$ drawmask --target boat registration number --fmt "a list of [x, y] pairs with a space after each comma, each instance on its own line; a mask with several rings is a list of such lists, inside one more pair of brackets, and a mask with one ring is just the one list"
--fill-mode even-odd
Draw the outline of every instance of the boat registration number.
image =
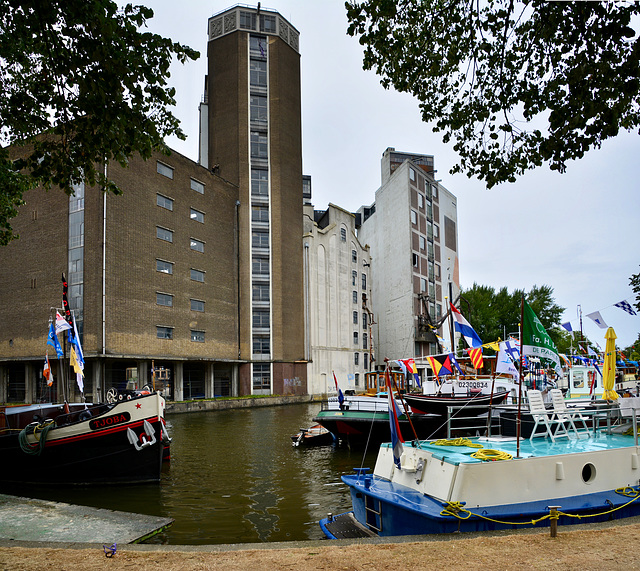
[[469, 380], [469, 381], [457, 381], [458, 386], [462, 388], [477, 389], [481, 389], [488, 388], [488, 381]]
[[126, 411], [118, 414], [96, 419], [90, 421], [89, 426], [91, 430], [96, 430], [128, 422], [132, 419], [130, 413]]

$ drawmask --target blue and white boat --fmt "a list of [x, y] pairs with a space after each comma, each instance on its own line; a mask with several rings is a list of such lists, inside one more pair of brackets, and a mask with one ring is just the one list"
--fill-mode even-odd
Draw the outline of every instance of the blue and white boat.
[[399, 469], [396, 464], [392, 443], [381, 444], [373, 474], [359, 468], [354, 475], [346, 475], [341, 478], [350, 488], [353, 511], [336, 517], [330, 516], [319, 523], [328, 538], [354, 537], [372, 535], [385, 536], [472, 532], [549, 525], [554, 505], [557, 509], [559, 525], [602, 521], [640, 515], [640, 449], [634, 436], [596, 428], [561, 438], [536, 437], [529, 439], [479, 437], [454, 441], [421, 441], [402, 443]]

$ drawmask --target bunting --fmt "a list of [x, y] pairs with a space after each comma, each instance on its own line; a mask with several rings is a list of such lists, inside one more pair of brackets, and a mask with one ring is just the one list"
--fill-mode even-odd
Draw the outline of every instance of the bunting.
[[344, 396], [341, 390], [338, 385], [337, 379], [334, 371], [332, 371], [334, 379], [336, 390], [338, 397], [338, 402], [341, 407], [344, 401]]
[[461, 334], [469, 347], [474, 348], [482, 347], [482, 342], [473, 328], [457, 309], [450, 302], [451, 311], [454, 321], [455, 330]]
[[48, 336], [47, 344], [55, 348], [56, 354], [59, 359], [65, 357], [61, 346], [58, 340], [53, 323], [51, 323], [50, 326]]
[[467, 351], [471, 359], [472, 364], [475, 369], [478, 370], [482, 369], [483, 365], [482, 347], [477, 348], [467, 349]]
[[414, 359], [409, 358], [407, 359], [402, 359], [398, 360], [401, 366], [404, 365], [404, 370], [406, 376], [407, 373], [413, 375], [415, 381], [417, 386], [421, 387], [420, 379], [415, 363]]
[[637, 315], [636, 311], [634, 310], [629, 302], [625, 300], [623, 300], [613, 305], [619, 308], [633, 316]]
[[437, 376], [454, 375], [454, 369], [457, 369], [462, 375], [462, 372], [453, 354], [449, 354], [430, 356], [426, 357], [432, 369]]

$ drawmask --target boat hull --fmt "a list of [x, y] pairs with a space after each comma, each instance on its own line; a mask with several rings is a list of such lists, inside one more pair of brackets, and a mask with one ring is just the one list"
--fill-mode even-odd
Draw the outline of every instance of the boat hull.
[[[102, 484], [127, 484], [159, 481], [166, 444], [166, 430], [163, 423], [164, 409], [164, 398], [154, 394], [133, 399], [101, 408], [102, 413], [86, 419], [68, 423], [54, 424], [46, 434], [46, 440], [41, 450], [37, 453], [38, 443], [31, 429], [26, 432], [27, 445], [34, 449], [34, 453], [25, 452], [21, 445], [18, 429], [4, 430], [0, 437], [0, 456], [3, 466], [0, 472], [0, 482], [13, 483], [81, 485]], [[10, 427], [12, 418], [8, 415]]]
[[[439, 396], [431, 395], [414, 395], [408, 394], [403, 397], [414, 413], [421, 414], [435, 414], [446, 417], [448, 413], [448, 407], [452, 406], [459, 407], [465, 407], [461, 412], [466, 416], [478, 416], [488, 412], [490, 406], [497, 406], [502, 404], [508, 396], [508, 392], [502, 392], [491, 395], [481, 394], [474, 396], [462, 396], [458, 395], [452, 396], [443, 395]], [[461, 410], [457, 408], [452, 411], [457, 414]]]

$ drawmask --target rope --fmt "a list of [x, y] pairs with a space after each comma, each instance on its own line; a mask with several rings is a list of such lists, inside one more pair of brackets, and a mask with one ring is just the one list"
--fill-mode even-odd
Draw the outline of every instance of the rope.
[[495, 519], [476, 513], [470, 511], [464, 508], [464, 502], [447, 502], [439, 515], [455, 517], [460, 520], [464, 520], [469, 519], [472, 515], [485, 520], [505, 525], [513, 526], [518, 525], [535, 525], [540, 522], [549, 519], [557, 520], [561, 516], [583, 519], [593, 517], [601, 517], [607, 515], [624, 508], [640, 498], [640, 490], [629, 486], [616, 489], [615, 493], [633, 498], [630, 501], [615, 508], [602, 512], [594, 514], [571, 514], [557, 510], [555, 514], [551, 513], [545, 515], [537, 519], [532, 519], [531, 521], [513, 522]]
[[506, 452], [500, 450], [490, 449], [482, 449], [471, 454], [471, 457], [485, 461], [511, 460], [513, 457], [512, 455]]
[[[28, 425], [19, 433], [18, 438], [21, 450], [25, 453], [31, 455], [36, 455], [40, 456], [44, 448], [48, 432], [55, 425], [54, 420], [49, 419], [40, 424], [35, 422]], [[32, 431], [36, 442], [33, 444], [29, 443], [27, 436]]]
[[429, 444], [440, 446], [463, 446], [475, 448], [484, 448], [480, 443], [474, 442], [467, 438], [460, 437], [453, 439], [441, 439], [434, 441]]

